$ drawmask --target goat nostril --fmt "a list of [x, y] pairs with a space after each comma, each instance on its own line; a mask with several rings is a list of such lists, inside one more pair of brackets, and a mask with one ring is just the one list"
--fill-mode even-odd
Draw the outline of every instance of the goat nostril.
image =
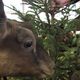
[[27, 48], [32, 46], [32, 41], [30, 42], [26, 42], [24, 43], [24, 47]]

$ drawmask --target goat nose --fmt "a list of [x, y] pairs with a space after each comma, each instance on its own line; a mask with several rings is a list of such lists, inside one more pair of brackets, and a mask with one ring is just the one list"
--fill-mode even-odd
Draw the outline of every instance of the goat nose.
[[31, 47], [32, 46], [32, 42], [25, 42], [24, 45], [25, 48]]

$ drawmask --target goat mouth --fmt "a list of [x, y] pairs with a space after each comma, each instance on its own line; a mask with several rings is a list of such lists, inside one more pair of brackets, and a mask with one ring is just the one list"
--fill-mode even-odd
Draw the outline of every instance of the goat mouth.
[[40, 78], [45, 78], [49, 76], [50, 77], [51, 77], [53, 73], [52, 73], [48, 71], [41, 70], [41, 73]]

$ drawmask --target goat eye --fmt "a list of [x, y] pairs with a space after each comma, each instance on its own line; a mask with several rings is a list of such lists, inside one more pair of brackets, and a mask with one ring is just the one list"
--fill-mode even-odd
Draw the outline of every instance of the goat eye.
[[30, 42], [25, 42], [24, 45], [25, 48], [31, 47], [32, 45], [32, 41], [28, 41]]

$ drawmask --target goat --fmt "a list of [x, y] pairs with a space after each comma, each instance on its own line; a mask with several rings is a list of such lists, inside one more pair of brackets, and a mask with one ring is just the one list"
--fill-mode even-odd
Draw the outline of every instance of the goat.
[[24, 28], [20, 26], [9, 26], [7, 25], [7, 21], [6, 16], [4, 10], [4, 6], [2, 0], [0, 0], [0, 75], [1, 77], [6, 76], [4, 77], [11, 76], [34, 76], [39, 78], [43, 78], [47, 76], [47, 75], [51, 76], [52, 75], [54, 71], [53, 66], [54, 68], [54, 61], [52, 60], [51, 59], [48, 55], [43, 48], [40, 47], [36, 41], [35, 37], [32, 31], [26, 28]]

